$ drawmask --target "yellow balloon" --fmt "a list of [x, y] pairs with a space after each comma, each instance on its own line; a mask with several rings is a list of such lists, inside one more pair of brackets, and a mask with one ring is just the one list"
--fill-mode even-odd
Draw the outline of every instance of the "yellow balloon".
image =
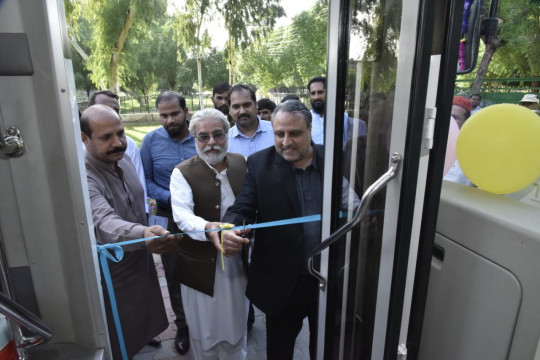
[[498, 194], [506, 194], [518, 191], [529, 185], [540, 176], [540, 117], [532, 111], [522, 106], [510, 104], [500, 104], [487, 107], [477, 112], [466, 121], [460, 131], [456, 145], [457, 158], [460, 166], [464, 173], [475, 185], [484, 190]]

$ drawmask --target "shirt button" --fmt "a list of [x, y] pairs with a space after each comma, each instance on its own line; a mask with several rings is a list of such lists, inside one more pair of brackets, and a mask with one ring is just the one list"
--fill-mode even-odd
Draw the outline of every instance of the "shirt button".
[[220, 208], [220, 205], [215, 205], [215, 208], [218, 209]]

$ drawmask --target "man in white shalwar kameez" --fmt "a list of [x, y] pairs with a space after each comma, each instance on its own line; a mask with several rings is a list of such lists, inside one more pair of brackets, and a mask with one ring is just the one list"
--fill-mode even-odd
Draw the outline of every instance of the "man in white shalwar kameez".
[[[195, 140], [198, 155], [181, 163], [172, 171], [170, 188], [173, 217], [180, 230], [186, 232], [206, 230], [210, 224], [218, 222], [235, 200], [235, 195], [240, 190], [246, 171], [246, 161], [242, 155], [227, 153], [229, 124], [226, 117], [218, 110], [207, 108], [194, 114], [190, 122], [190, 131]], [[247, 281], [242, 254], [220, 256], [221, 248], [217, 232], [207, 233], [200, 232], [188, 235], [192, 240], [205, 242], [213, 244], [212, 249], [216, 251], [215, 272], [213, 279], [213, 297], [183, 284], [181, 291], [187, 321], [190, 331], [191, 355], [194, 360], [244, 360], [247, 352], [247, 337], [246, 324], [248, 312], [248, 303], [245, 293]]]

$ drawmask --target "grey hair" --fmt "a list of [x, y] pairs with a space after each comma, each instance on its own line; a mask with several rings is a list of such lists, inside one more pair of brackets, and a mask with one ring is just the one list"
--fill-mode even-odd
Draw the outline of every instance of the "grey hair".
[[230, 127], [229, 121], [228, 121], [226, 116], [220, 111], [216, 109], [212, 108], [205, 108], [194, 113], [189, 123], [189, 131], [193, 137], [197, 136], [195, 132], [196, 124], [200, 121], [208, 118], [221, 120], [225, 133], [227, 133]]
[[307, 128], [311, 128], [312, 120], [312, 114], [302, 102], [297, 100], [287, 100], [287, 101], [280, 103], [274, 110], [271, 117], [271, 121], [273, 122], [276, 115], [280, 111], [289, 113], [293, 113], [301, 116], [305, 121], [307, 125]]

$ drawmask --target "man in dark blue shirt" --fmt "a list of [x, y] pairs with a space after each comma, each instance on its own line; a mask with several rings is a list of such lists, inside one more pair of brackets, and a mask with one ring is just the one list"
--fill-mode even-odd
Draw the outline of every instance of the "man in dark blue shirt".
[[[179, 163], [196, 155], [195, 141], [189, 132], [187, 118], [188, 111], [185, 100], [182, 95], [172, 91], [167, 91], [160, 94], [156, 100], [156, 104], [163, 127], [157, 129], [147, 134], [142, 141], [140, 152], [145, 174], [148, 196], [155, 199], [157, 203], [157, 215], [168, 218], [168, 230], [174, 234], [179, 232], [172, 217], [170, 202], [170, 178], [173, 170]], [[173, 278], [176, 255], [174, 250], [161, 255], [172, 307], [176, 317], [175, 323], [178, 329], [175, 341], [175, 347], [180, 354], [185, 354], [189, 348], [189, 336], [180, 293], [180, 283]]]

